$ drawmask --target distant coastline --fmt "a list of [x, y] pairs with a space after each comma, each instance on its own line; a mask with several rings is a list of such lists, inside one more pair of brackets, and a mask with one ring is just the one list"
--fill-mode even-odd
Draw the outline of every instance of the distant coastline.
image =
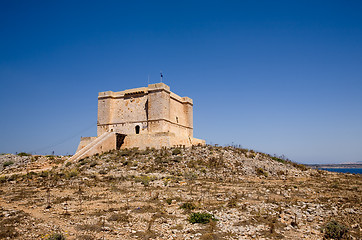
[[327, 168], [332, 169], [330, 168], [338, 169], [342, 169], [349, 168], [347, 169], [356, 168], [362, 168], [362, 164], [358, 163], [353, 163], [349, 164], [308, 164], [309, 167], [319, 169], [323, 168]]

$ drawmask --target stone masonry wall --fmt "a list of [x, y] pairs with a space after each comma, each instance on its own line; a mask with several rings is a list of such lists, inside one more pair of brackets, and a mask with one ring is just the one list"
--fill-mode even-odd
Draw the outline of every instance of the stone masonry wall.
[[[171, 92], [169, 87], [161, 82], [156, 84], [150, 84], [146, 87], [130, 89], [118, 92], [108, 91], [99, 93], [98, 102], [97, 137], [82, 138], [76, 154], [74, 155], [74, 159], [99, 153], [118, 148], [129, 148], [136, 147], [143, 149], [148, 147], [160, 148], [164, 146], [168, 147], [178, 145], [190, 146], [200, 144], [205, 144], [204, 140], [193, 138], [193, 104], [192, 99], [185, 97], [181, 97]], [[116, 133], [123, 134], [123, 140], [118, 140]]]
[[129, 135], [136, 133], [136, 127], [139, 126], [139, 134], [163, 132], [172, 132], [178, 135], [186, 137], [192, 137], [193, 133], [192, 124], [192, 99], [185, 97], [183, 98], [171, 92], [168, 86], [162, 83], [151, 84], [146, 88], [141, 88], [131, 89], [119, 92], [108, 91], [99, 93], [98, 108], [98, 120], [97, 135], [99, 136], [105, 132], [117, 132]]

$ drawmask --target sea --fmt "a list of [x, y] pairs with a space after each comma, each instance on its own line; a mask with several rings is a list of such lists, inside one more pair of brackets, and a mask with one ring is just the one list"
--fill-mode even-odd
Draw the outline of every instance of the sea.
[[333, 172], [349, 173], [358, 174], [362, 174], [362, 168], [320, 168], [318, 169], [325, 170]]

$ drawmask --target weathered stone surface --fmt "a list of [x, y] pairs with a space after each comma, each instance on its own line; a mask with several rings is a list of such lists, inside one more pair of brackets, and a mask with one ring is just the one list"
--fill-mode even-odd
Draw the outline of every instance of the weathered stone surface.
[[[140, 149], [168, 147], [182, 145], [189, 146], [201, 144], [205, 144], [204, 140], [193, 138], [193, 100], [187, 97], [181, 97], [171, 92], [169, 87], [161, 82], [156, 84], [151, 84], [146, 87], [131, 89], [118, 92], [106, 91], [108, 92], [100, 92], [98, 98], [98, 108], [97, 137], [88, 137], [82, 138], [73, 160], [114, 149], [136, 147]], [[120, 144], [116, 134], [107, 134], [109, 133], [117, 133], [126, 135]]]

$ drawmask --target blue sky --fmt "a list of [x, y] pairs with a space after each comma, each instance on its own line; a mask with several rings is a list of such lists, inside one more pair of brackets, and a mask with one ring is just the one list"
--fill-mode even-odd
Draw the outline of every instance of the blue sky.
[[182, 96], [188, 96], [194, 99], [194, 136], [218, 145], [235, 144], [272, 154], [284, 155], [295, 161], [305, 163], [332, 163], [362, 161], [362, 1], [357, 1], [5, 1], [0, 1], [0, 79], [1, 84], [0, 107], [0, 152], [27, 152], [65, 154], [73, 154], [81, 136], [96, 136], [97, 102], [98, 91], [119, 91], [130, 88], [146, 86], [149, 74], [151, 83], [159, 82], [160, 69], [164, 74], [164, 82], [170, 86], [172, 91]]

